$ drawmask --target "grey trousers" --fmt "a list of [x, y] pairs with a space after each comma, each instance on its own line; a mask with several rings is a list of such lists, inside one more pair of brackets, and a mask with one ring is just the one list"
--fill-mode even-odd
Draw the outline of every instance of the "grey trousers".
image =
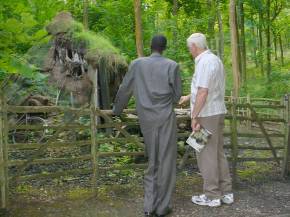
[[208, 198], [212, 199], [216, 199], [221, 198], [222, 195], [232, 192], [232, 184], [227, 160], [225, 156], [223, 147], [224, 141], [223, 135], [224, 123], [224, 115], [214, 115], [216, 116], [204, 117], [199, 118], [200, 124], [211, 132], [212, 136], [209, 141], [205, 148], [199, 153], [197, 153], [197, 158], [198, 166], [202, 175], [204, 184], [203, 185], [203, 189], [204, 193]]
[[144, 138], [145, 145], [148, 158], [149, 161], [147, 170], [145, 171], [144, 184], [145, 191], [144, 194], [144, 212], [155, 212], [159, 215], [166, 214], [167, 210], [172, 208], [171, 200], [172, 194], [175, 190], [176, 176], [176, 168], [177, 146], [177, 142], [176, 133], [177, 135], [176, 117], [174, 112], [165, 123], [160, 126], [156, 125], [156, 127], [146, 125], [141, 123], [141, 128]]

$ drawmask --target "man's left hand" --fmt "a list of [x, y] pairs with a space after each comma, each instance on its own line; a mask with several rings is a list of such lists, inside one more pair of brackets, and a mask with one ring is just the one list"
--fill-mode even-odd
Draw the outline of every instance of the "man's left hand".
[[200, 130], [200, 124], [196, 118], [193, 118], [191, 122], [192, 132], [195, 132]]

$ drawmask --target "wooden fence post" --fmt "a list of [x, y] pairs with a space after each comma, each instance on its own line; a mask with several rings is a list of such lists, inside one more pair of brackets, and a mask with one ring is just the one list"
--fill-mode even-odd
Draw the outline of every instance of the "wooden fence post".
[[236, 113], [237, 112], [236, 107], [237, 99], [233, 97], [232, 102], [231, 111], [232, 115], [231, 124], [231, 136], [232, 154], [232, 163], [233, 181], [233, 185], [236, 186], [237, 182], [237, 170], [238, 152], [238, 129]]
[[285, 110], [283, 114], [284, 114], [285, 123], [284, 132], [285, 130], [284, 145], [285, 149], [284, 150], [284, 156], [282, 170], [282, 175], [283, 177], [287, 176], [290, 170], [290, 139], [289, 141], [290, 133], [290, 109], [289, 100], [289, 96], [290, 95], [286, 94], [284, 100]]
[[8, 200], [8, 179], [7, 162], [8, 158], [7, 151], [7, 125], [5, 126], [6, 121], [7, 123], [7, 113], [6, 108], [8, 107], [4, 104], [6, 103], [5, 98], [3, 92], [0, 96], [0, 175], [1, 195], [1, 206], [2, 210], [7, 208]]
[[92, 166], [93, 172], [92, 181], [92, 185], [93, 191], [96, 195], [97, 191], [97, 186], [98, 168], [98, 150], [96, 139], [96, 134], [97, 130], [96, 125], [96, 110], [94, 105], [92, 102], [91, 107], [90, 115], [91, 129], [91, 150]]
[[[251, 101], [250, 94], [247, 94], [246, 102], [247, 104], [251, 104]], [[250, 130], [252, 125], [252, 124], [251, 120], [247, 120], [247, 126], [248, 130]], [[247, 108], [247, 117], [249, 117], [250, 119], [251, 115], [251, 112], [249, 108], [247, 106], [246, 110]]]

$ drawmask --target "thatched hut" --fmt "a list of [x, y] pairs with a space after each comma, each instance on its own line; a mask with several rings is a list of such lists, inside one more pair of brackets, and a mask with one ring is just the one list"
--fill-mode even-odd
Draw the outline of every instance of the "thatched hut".
[[[104, 109], [110, 108], [113, 99], [120, 83], [127, 69], [127, 65], [124, 57], [120, 55], [119, 51], [113, 46], [109, 40], [100, 35], [84, 30], [83, 25], [73, 19], [70, 13], [66, 12], [61, 12], [52, 20], [46, 28], [47, 32], [53, 37], [49, 44], [49, 48], [46, 53], [46, 56], [41, 67], [45, 73], [49, 73], [50, 79], [57, 87], [69, 93], [72, 97], [76, 106], [93, 102], [98, 106]], [[41, 49], [38, 49], [38, 52], [42, 52]]]

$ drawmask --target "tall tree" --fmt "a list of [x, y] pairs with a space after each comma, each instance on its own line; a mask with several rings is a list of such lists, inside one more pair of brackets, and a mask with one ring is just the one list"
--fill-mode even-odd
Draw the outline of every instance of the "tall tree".
[[259, 59], [261, 74], [264, 75], [264, 54], [263, 37], [263, 15], [261, 11], [259, 11], [259, 19], [258, 17], [259, 21], [258, 28], [259, 44]]
[[89, 29], [88, 25], [89, 27], [88, 20], [88, 0], [83, 0], [83, 24], [85, 29], [87, 30]]
[[173, 0], [173, 14], [174, 22], [175, 26], [174, 24], [173, 35], [173, 39], [175, 47], [175, 55], [177, 54], [178, 50], [178, 23], [177, 21], [178, 17], [178, 0]]
[[141, 8], [141, 0], [134, 0], [134, 4], [135, 20], [135, 29], [136, 45], [137, 53], [138, 57], [140, 57], [144, 56], [143, 46], [143, 42], [142, 25]]
[[223, 26], [221, 10], [222, 5], [221, 4], [220, 0], [218, 0], [217, 3], [217, 12], [218, 28], [218, 55], [221, 59], [222, 61], [224, 57], [224, 35]]
[[239, 45], [240, 55], [241, 63], [240, 61], [241, 67], [240, 66], [241, 71], [241, 80], [243, 85], [246, 85], [247, 76], [246, 73], [246, 47], [245, 34], [245, 30], [244, 11], [244, 0], [238, 0], [238, 5], [239, 23], [240, 34], [239, 37]]
[[216, 18], [215, 8], [215, 4], [214, 0], [207, 0], [208, 11], [210, 16], [208, 16], [208, 37], [209, 35], [208, 40], [209, 48], [213, 50], [215, 50], [215, 34], [214, 29]]
[[282, 67], [284, 64], [284, 55], [283, 46], [281, 34], [279, 34], [279, 42], [280, 48], [281, 62]]
[[237, 98], [239, 95], [239, 90], [240, 70], [239, 66], [238, 49], [238, 31], [237, 26], [236, 7], [236, 1], [234, 0], [230, 0], [230, 5], [229, 9], [230, 9], [229, 13], [230, 17], [230, 23], [231, 43], [231, 48], [232, 60], [233, 78], [234, 82], [233, 89], [233, 94], [234, 98]]
[[267, 16], [266, 29], [266, 44], [267, 48], [266, 52], [267, 58], [267, 77], [268, 81], [270, 81], [271, 67], [271, 39], [270, 35], [271, 19], [270, 12], [271, 4], [271, 0], [267, 0], [266, 8], [267, 12], [266, 18]]

